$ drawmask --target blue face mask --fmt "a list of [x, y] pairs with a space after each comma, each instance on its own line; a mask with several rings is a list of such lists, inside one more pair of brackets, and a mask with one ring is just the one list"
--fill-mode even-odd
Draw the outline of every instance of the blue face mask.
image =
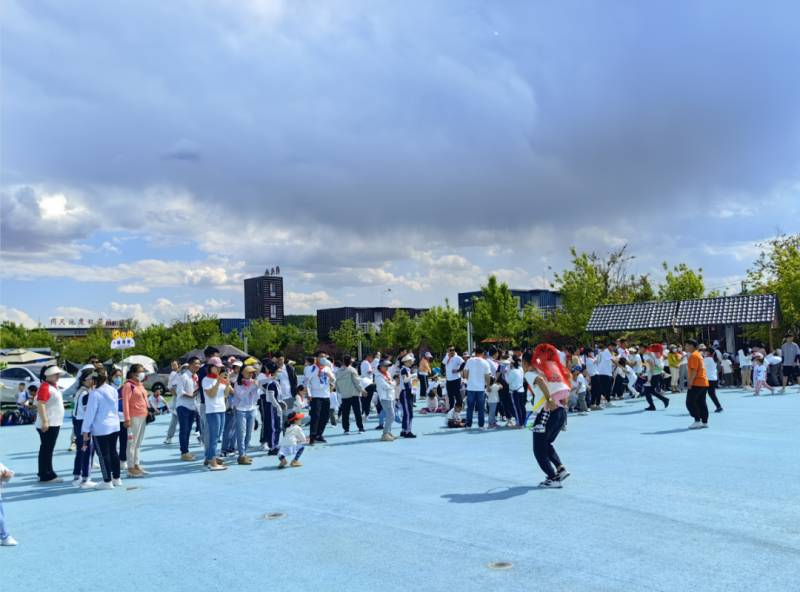
[[113, 384], [118, 387], [122, 385], [122, 378], [118, 376], [113, 378]]

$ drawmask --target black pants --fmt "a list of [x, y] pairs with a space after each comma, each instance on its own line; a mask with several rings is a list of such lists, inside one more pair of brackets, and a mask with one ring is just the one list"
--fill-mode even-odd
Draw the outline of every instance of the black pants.
[[372, 398], [376, 391], [376, 386], [373, 384], [371, 384], [366, 387], [366, 395], [363, 396], [361, 402], [361, 411], [366, 418], [369, 414], [371, 403]]
[[429, 384], [427, 375], [418, 374], [419, 386], [419, 398], [424, 401], [426, 399], [428, 392], [428, 386]]
[[413, 414], [414, 406], [411, 389], [409, 388], [401, 390], [399, 401], [402, 412], [402, 417], [401, 421], [402, 433], [411, 433], [412, 431]]
[[661, 384], [661, 375], [652, 375], [650, 381], [650, 385], [645, 386], [644, 390], [644, 394], [649, 405], [653, 409], [654, 405], [652, 398], [654, 396], [658, 398], [666, 407], [668, 404], [668, 398], [662, 395]]
[[526, 409], [527, 397], [525, 391], [519, 391], [512, 394], [513, 407], [514, 411], [514, 417], [518, 426], [524, 426], [527, 414]]
[[613, 379], [613, 385], [611, 393], [612, 396], [622, 398], [625, 392], [626, 387], [628, 383], [628, 379], [616, 375]]
[[599, 375], [594, 375], [590, 377], [590, 390], [589, 405], [594, 406], [599, 405], [601, 401], [601, 388], [599, 385]]
[[94, 454], [94, 445], [92, 441], [89, 442], [86, 450], [83, 450], [82, 429], [83, 420], [73, 418], [73, 433], [76, 443], [76, 453], [73, 466], [73, 477], [81, 477], [84, 479], [88, 479], [90, 475], [92, 462]]
[[118, 457], [120, 462], [127, 462], [127, 455], [126, 455], [128, 436], [128, 431], [125, 426], [124, 422], [120, 422], [120, 431], [117, 433], [119, 441], [119, 448]]
[[449, 401], [449, 409], [453, 409], [456, 404], [462, 405], [461, 384], [461, 379], [457, 379], [453, 380], [446, 380], [446, 388]]
[[712, 401], [715, 405], [716, 409], [721, 409], [722, 407], [716, 394], [716, 389], [719, 381], [713, 380], [709, 380], [708, 394]]
[[117, 440], [120, 433], [113, 433], [108, 435], [93, 437], [104, 482], [109, 482], [113, 479], [120, 479], [120, 459], [117, 450]]
[[364, 430], [362, 418], [360, 396], [343, 398], [341, 403], [342, 425], [344, 432], [349, 432], [350, 422], [350, 414], [351, 410], [355, 414], [356, 422], [359, 432]]
[[[567, 413], [564, 408], [560, 407], [550, 412], [544, 432], [533, 432], [533, 450], [536, 460], [543, 472], [551, 479], [556, 476], [556, 469], [562, 464], [554, 448], [553, 443], [560, 433], [565, 422]], [[539, 413], [540, 416], [544, 411], [544, 408]]]
[[50, 426], [48, 430], [44, 432], [37, 428], [40, 439], [40, 446], [38, 456], [38, 476], [40, 481], [49, 481], [58, 477], [54, 471], [52, 462], [54, 451], [60, 428], [60, 426]]
[[611, 395], [612, 381], [612, 377], [609, 375], [605, 375], [600, 374], [596, 375], [597, 383], [597, 400], [599, 405], [602, 396], [608, 401], [610, 401]]
[[700, 421], [703, 423], [708, 423], [709, 413], [706, 400], [707, 387], [702, 387], [693, 386], [688, 389], [686, 400], [686, 407], [690, 414], [696, 421]]
[[499, 394], [499, 403], [500, 415], [507, 420], [515, 416], [511, 393], [507, 387], [503, 387]]
[[330, 418], [330, 398], [312, 397], [310, 403], [310, 439], [322, 437], [326, 426]]

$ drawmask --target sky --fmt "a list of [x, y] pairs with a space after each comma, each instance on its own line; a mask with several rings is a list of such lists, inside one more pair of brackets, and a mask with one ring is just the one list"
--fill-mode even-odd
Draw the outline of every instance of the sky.
[[243, 317], [243, 280], [279, 264], [284, 277], [287, 313], [310, 314], [325, 307], [391, 305], [421, 307], [454, 302], [457, 292], [478, 289], [491, 272], [515, 289], [549, 287], [556, 272], [569, 263], [569, 247], [602, 253], [626, 244], [636, 257], [631, 269], [660, 281], [662, 260], [703, 268], [707, 286], [734, 293], [764, 238], [800, 230], [800, 5], [790, 1], [752, 2], [528, 1], [182, 0], [109, 3], [5, 0], [2, 7], [0, 133], [0, 318], [32, 325], [54, 317], [135, 318], [141, 323], [168, 322], [193, 314]]

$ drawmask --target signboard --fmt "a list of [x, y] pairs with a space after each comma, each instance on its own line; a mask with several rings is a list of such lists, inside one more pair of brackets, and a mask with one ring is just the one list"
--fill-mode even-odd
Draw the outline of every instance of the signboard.
[[49, 319], [50, 327], [90, 327], [97, 326], [114, 329], [115, 328], [122, 329], [130, 324], [130, 319], [119, 319], [115, 320], [99, 318], [75, 318], [53, 317]]
[[134, 332], [129, 330], [125, 331], [114, 330], [112, 333], [112, 340], [110, 346], [112, 350], [122, 350], [135, 347]]

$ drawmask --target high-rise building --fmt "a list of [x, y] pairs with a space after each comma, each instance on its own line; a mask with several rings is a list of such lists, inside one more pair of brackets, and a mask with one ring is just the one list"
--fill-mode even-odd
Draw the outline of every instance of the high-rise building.
[[412, 318], [421, 314], [428, 309], [384, 307], [341, 307], [337, 308], [321, 309], [317, 310], [317, 328], [319, 342], [330, 342], [330, 332], [339, 328], [342, 322], [347, 319], [355, 321], [357, 327], [365, 331], [371, 326], [379, 332], [385, 320], [393, 318], [399, 310], [403, 310]]
[[245, 317], [248, 319], [268, 319], [274, 324], [284, 324], [284, 302], [283, 279], [280, 275], [280, 268], [268, 268], [262, 276], [244, 279]]
[[[512, 296], [517, 299], [518, 307], [520, 311], [529, 305], [533, 305], [538, 308], [545, 311], [553, 311], [561, 306], [561, 293], [544, 289], [534, 289], [526, 290], [510, 289]], [[480, 298], [482, 291], [458, 293], [458, 301], [459, 311], [463, 313], [472, 308], [473, 299]]]

